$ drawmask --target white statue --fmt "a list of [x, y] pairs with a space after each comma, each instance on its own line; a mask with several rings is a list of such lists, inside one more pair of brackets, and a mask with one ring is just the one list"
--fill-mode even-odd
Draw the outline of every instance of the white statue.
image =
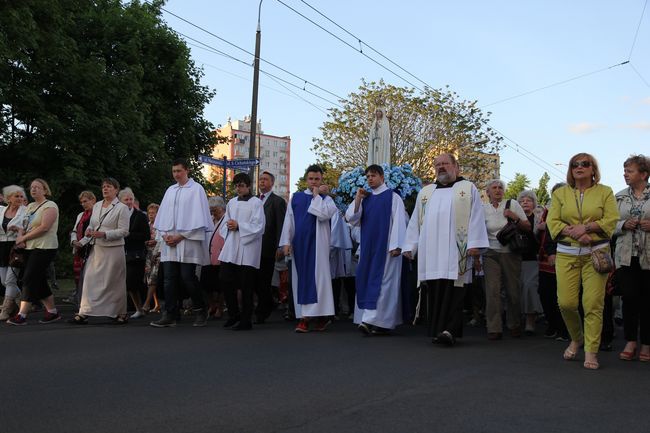
[[380, 165], [385, 163], [390, 165], [390, 157], [391, 151], [390, 138], [389, 121], [384, 107], [378, 107], [375, 113], [375, 119], [372, 124], [370, 131], [369, 138], [367, 165], [376, 164]]

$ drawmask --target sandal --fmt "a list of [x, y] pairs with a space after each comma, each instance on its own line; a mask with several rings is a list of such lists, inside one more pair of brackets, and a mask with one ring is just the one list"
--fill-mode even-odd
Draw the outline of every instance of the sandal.
[[597, 360], [595, 361], [589, 361], [585, 360], [583, 364], [583, 366], [585, 369], [592, 370], [598, 370], [600, 366]]
[[577, 353], [568, 348], [564, 351], [563, 355], [563, 359], [569, 361], [575, 360]]
[[128, 317], [124, 315], [125, 316], [119, 316], [114, 319], [113, 318], [113, 323], [117, 325], [124, 325], [128, 323]]
[[650, 353], [639, 353], [639, 361], [642, 362], [650, 362]]
[[88, 323], [88, 318], [85, 316], [79, 314], [75, 314], [73, 318], [67, 320], [69, 321], [66, 321], [70, 324], [79, 325], [87, 325]]
[[623, 351], [619, 353], [619, 359], [622, 360], [627, 361], [631, 361], [635, 359], [636, 350], [631, 350], [633, 351]]

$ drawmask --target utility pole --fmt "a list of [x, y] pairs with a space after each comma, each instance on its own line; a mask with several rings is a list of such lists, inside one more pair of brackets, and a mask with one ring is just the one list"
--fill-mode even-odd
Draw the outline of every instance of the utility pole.
[[[258, 97], [259, 79], [260, 57], [261, 31], [260, 21], [262, 0], [260, 0], [258, 11], [258, 19], [256, 35], [253, 84], [251, 118], [250, 135], [249, 159], [260, 158], [260, 146], [256, 138], [257, 136], [257, 113]], [[252, 193], [257, 194], [257, 182], [259, 166], [255, 166], [250, 168], [250, 173], [253, 189]]]

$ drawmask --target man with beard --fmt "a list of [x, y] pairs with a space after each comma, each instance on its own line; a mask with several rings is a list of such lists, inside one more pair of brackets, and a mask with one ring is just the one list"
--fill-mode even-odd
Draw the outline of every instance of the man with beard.
[[433, 342], [453, 346], [457, 338], [462, 337], [462, 308], [466, 291], [464, 286], [471, 281], [472, 265], [479, 266], [480, 250], [489, 246], [480, 195], [476, 187], [470, 182], [459, 176], [459, 166], [454, 156], [450, 154], [442, 154], [435, 159], [436, 182], [422, 189], [418, 195], [414, 212], [409, 222], [406, 237], [402, 251], [407, 258], [412, 259], [418, 251], [418, 279], [425, 283], [421, 288], [420, 312], [424, 311], [429, 337], [433, 337]]

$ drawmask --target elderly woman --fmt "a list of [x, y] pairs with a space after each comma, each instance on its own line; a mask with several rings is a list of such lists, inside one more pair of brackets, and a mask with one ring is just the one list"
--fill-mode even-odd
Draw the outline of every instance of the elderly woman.
[[88, 227], [93, 207], [96, 202], [96, 196], [90, 191], [82, 191], [78, 198], [83, 211], [78, 214], [72, 231], [70, 233], [70, 244], [73, 248], [73, 272], [75, 284], [77, 291], [74, 302], [78, 303], [80, 298], [79, 285], [81, 272], [86, 254], [85, 246], [88, 239], [84, 240], [86, 230]]
[[[556, 260], [556, 273], [558, 284], [558, 303], [572, 341], [563, 353], [564, 360], [574, 360], [580, 347], [584, 343], [585, 359], [583, 366], [588, 369], [594, 370], [599, 368], [597, 356], [600, 344], [607, 273], [599, 273], [594, 267], [591, 255], [593, 250], [602, 249], [609, 251], [609, 240], [613, 233], [619, 216], [614, 196], [610, 187], [600, 184], [600, 174], [596, 160], [591, 154], [579, 153], [570, 158], [567, 176], [567, 185], [556, 190], [552, 196], [552, 203], [547, 219], [547, 225], [550, 235], [558, 241]], [[584, 325], [578, 310], [580, 291], [582, 287], [582, 305], [584, 312]]]
[[95, 204], [86, 234], [91, 240], [90, 245], [92, 245], [83, 273], [82, 294], [79, 312], [68, 322], [77, 325], [88, 324], [88, 316], [112, 317], [117, 324], [123, 324], [127, 322], [126, 311], [127, 306], [126, 297], [126, 265], [124, 249], [124, 238], [128, 235], [129, 223], [129, 209], [117, 199], [119, 188], [119, 181], [109, 177], [102, 180], [102, 192], [103, 200]]
[[639, 361], [650, 362], [650, 233], [650, 185], [648, 181], [650, 173], [650, 160], [642, 155], [633, 155], [624, 162], [624, 178], [628, 187], [615, 195], [620, 215], [615, 234], [617, 238], [615, 251], [618, 281], [623, 294], [623, 314], [624, 334], [627, 344], [618, 357], [622, 360], [632, 360], [636, 358], [638, 340], [640, 336], [641, 347], [638, 354]]
[[[522, 311], [526, 317], [525, 328], [526, 335], [534, 335], [535, 331], [535, 322], [538, 314], [542, 312], [542, 306], [540, 301], [538, 292], [539, 282], [539, 268], [537, 260], [537, 256], [539, 245], [533, 231], [526, 231], [528, 242], [528, 249], [522, 253], [521, 278]], [[531, 190], [524, 190], [518, 196], [517, 200], [521, 206], [531, 227], [535, 228], [540, 223], [541, 213], [537, 208], [537, 197], [535, 192]]]
[[9, 206], [0, 206], [0, 279], [3, 286], [5, 286], [5, 295], [0, 314], [0, 320], [6, 321], [17, 312], [18, 308], [16, 303], [16, 299], [20, 293], [17, 282], [20, 270], [9, 266], [9, 259], [11, 248], [15, 245], [15, 241], [19, 231], [22, 226], [26, 208], [23, 204], [25, 193], [22, 187], [15, 185], [11, 185], [3, 188], [3, 194]]
[[501, 289], [505, 288], [508, 301], [506, 314], [507, 324], [512, 337], [520, 337], [522, 333], [521, 326], [521, 303], [520, 298], [521, 254], [512, 252], [507, 245], [502, 245], [495, 236], [510, 220], [515, 221], [519, 229], [528, 231], [533, 230], [522, 208], [516, 200], [503, 200], [504, 196], [505, 186], [501, 180], [496, 179], [488, 182], [487, 187], [487, 193], [490, 203], [484, 205], [485, 218], [488, 235], [489, 247], [484, 256], [484, 269], [486, 289], [486, 311], [487, 335], [489, 340], [500, 340], [503, 334], [501, 296]]
[[215, 227], [215, 231], [206, 233], [210, 262], [201, 268], [201, 286], [209, 303], [208, 316], [212, 316], [216, 318], [221, 318], [222, 314], [223, 295], [220, 285], [219, 274], [220, 262], [218, 258], [224, 245], [225, 241], [220, 232], [220, 228], [224, 222], [224, 217], [226, 209], [225, 203], [222, 197], [209, 197], [208, 201], [210, 210]]
[[150, 240], [150, 232], [147, 217], [134, 206], [135, 198], [133, 191], [127, 187], [119, 192], [118, 197], [122, 203], [128, 207], [129, 213], [129, 233], [125, 239], [124, 245], [126, 260], [126, 288], [137, 311], [129, 318], [136, 319], [144, 316], [145, 312], [143, 311], [141, 294], [146, 293], [145, 282], [146, 242]]
[[59, 213], [57, 205], [47, 198], [51, 196], [51, 191], [46, 181], [38, 178], [33, 180], [30, 186], [30, 194], [34, 200], [27, 207], [23, 221], [23, 226], [19, 231], [16, 240], [16, 247], [25, 249], [25, 261], [22, 279], [22, 295], [19, 312], [6, 322], [11, 325], [25, 325], [28, 312], [32, 310], [32, 303], [41, 301], [46, 309], [45, 315], [39, 322], [44, 324], [54, 322], [62, 319], [54, 303], [54, 298], [47, 281], [47, 269], [54, 258], [58, 248], [57, 232], [59, 219]]
[[[144, 312], [152, 311], [156, 313], [160, 312], [160, 306], [156, 292], [158, 286], [160, 258], [160, 242], [157, 235], [157, 231], [153, 226], [160, 206], [156, 203], [152, 203], [147, 206], [147, 215], [150, 234], [150, 239], [145, 242], [147, 252], [145, 264], [145, 281], [147, 285], [147, 295], [142, 307]], [[150, 307], [152, 300], [154, 303], [154, 309]]]

